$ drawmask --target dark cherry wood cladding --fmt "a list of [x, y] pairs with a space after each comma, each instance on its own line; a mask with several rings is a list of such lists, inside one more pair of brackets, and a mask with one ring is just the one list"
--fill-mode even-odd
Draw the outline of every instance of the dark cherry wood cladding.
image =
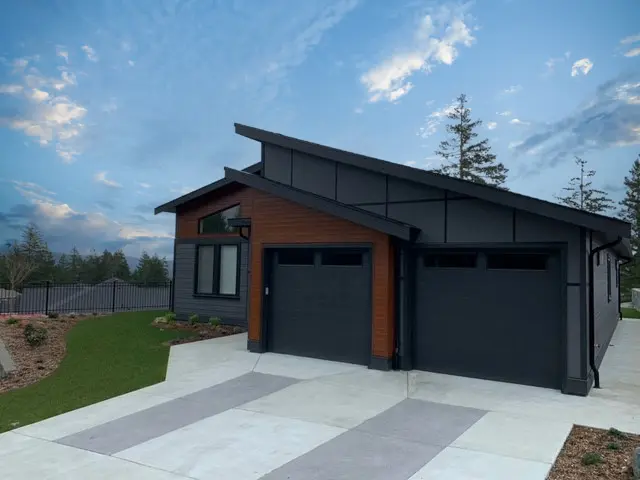
[[198, 220], [209, 214], [237, 204], [241, 206], [241, 216], [251, 218], [251, 243], [249, 309], [249, 338], [256, 341], [261, 339], [262, 256], [263, 244], [287, 244], [370, 243], [373, 247], [372, 336], [372, 356], [387, 358], [392, 356], [394, 341], [394, 262], [392, 245], [388, 235], [302, 206], [262, 192], [244, 187], [231, 186], [223, 191], [185, 205], [178, 210], [176, 239], [186, 239], [216, 237], [221, 235], [198, 235]]

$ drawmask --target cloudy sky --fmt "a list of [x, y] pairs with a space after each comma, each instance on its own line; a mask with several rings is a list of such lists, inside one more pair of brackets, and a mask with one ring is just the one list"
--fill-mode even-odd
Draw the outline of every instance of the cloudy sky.
[[34, 220], [43, 230], [53, 250], [122, 248], [135, 257], [142, 249], [170, 256], [174, 221], [172, 214], [153, 215], [153, 207], [221, 177], [224, 165], [239, 168], [259, 160], [259, 148], [254, 142], [233, 135], [235, 121], [418, 167], [437, 167], [433, 153], [443, 136], [446, 111], [459, 93], [469, 95], [473, 115], [484, 121], [480, 134], [489, 138], [497, 157], [510, 168], [509, 188], [525, 194], [552, 200], [574, 173], [573, 155], [582, 155], [597, 172], [596, 184], [619, 199], [622, 179], [640, 150], [640, 6], [636, 0], [480, 0], [468, 3], [444, 3], [419, 0], [93, 0], [36, 0], [0, 3], [0, 240], [13, 238], [23, 223]]

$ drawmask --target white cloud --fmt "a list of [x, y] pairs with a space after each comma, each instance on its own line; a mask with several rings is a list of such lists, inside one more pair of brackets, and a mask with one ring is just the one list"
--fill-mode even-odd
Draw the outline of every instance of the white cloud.
[[39, 103], [46, 100], [48, 97], [49, 99], [49, 95], [46, 91], [40, 90], [36, 88], [37, 89], [32, 89], [32, 90], [29, 96], [32, 100]]
[[69, 63], [69, 52], [62, 46], [57, 44], [56, 49], [56, 55], [64, 59], [67, 64]]
[[487, 127], [489, 130], [493, 130], [497, 128], [498, 124], [495, 122], [487, 122]]
[[501, 112], [497, 112], [497, 115], [502, 116], [511, 116], [512, 114], [512, 112], [510, 111], [505, 111]]
[[95, 51], [91, 46], [87, 45], [83, 45], [81, 48], [82, 50], [86, 55], [89, 60], [93, 62], [97, 62], [99, 60], [98, 56]]
[[147, 189], [151, 187], [151, 185], [147, 183], [143, 182], [140, 182], [139, 185], [141, 187]]
[[626, 37], [621, 40], [620, 41], [621, 44], [630, 44], [638, 42], [640, 42], [640, 32], [639, 34], [631, 35]]
[[132, 67], [135, 65], [135, 61], [131, 60], [128, 60], [128, 65]]
[[518, 125], [524, 125], [522, 126], [530, 125], [530, 123], [529, 122], [521, 121], [521, 120], [517, 118], [514, 118], [508, 122], [511, 124]]
[[618, 100], [625, 102], [630, 105], [640, 105], [640, 81], [635, 83], [624, 83], [617, 87], [614, 97], [617, 101]]
[[427, 117], [423, 126], [419, 128], [417, 135], [423, 138], [427, 138], [436, 133], [438, 127], [448, 116], [448, 115], [454, 111], [457, 105], [457, 101], [453, 100], [450, 104], [446, 105], [440, 109], [433, 112]]
[[107, 173], [109, 172], [103, 171], [99, 172], [94, 175], [94, 181], [95, 181], [109, 187], [114, 188], [120, 188], [123, 186], [122, 185], [114, 181], [107, 178]]
[[514, 94], [519, 92], [524, 88], [520, 85], [513, 85], [503, 90], [503, 93], [506, 94]]
[[18, 94], [22, 92], [24, 88], [22, 85], [13, 84], [10, 84], [6, 85], [0, 85], [0, 94]]
[[640, 55], [640, 47], [636, 47], [628, 51], [624, 54], [624, 56], [629, 57], [634, 57]]
[[457, 47], [461, 45], [470, 47], [476, 39], [471, 34], [471, 29], [465, 22], [469, 22], [462, 10], [455, 12], [447, 7], [442, 7], [437, 13], [428, 14], [423, 18], [414, 34], [411, 45], [400, 50], [363, 74], [360, 79], [361, 83], [367, 88], [370, 102], [377, 102], [383, 100], [394, 102], [409, 92], [413, 85], [409, 80], [412, 75], [419, 71], [430, 73], [434, 65], [440, 64], [451, 65], [459, 54]]
[[111, 113], [116, 111], [118, 108], [114, 98], [111, 98], [107, 104], [103, 105], [102, 110], [107, 113]]
[[520, 146], [525, 142], [522, 141], [513, 141], [509, 143], [508, 146], [509, 149], [514, 149]]
[[177, 188], [172, 188], [171, 187], [170, 192], [175, 193], [181, 195], [187, 195], [185, 194], [192, 192], [194, 189], [192, 187], [184, 186], [185, 187]]
[[23, 196], [30, 199], [34, 200], [53, 201], [52, 197], [56, 195], [54, 192], [47, 189], [33, 182], [29, 182], [16, 180], [13, 180], [14, 188]]
[[593, 62], [587, 58], [583, 58], [573, 63], [571, 70], [571, 76], [574, 77], [580, 74], [586, 75], [590, 72], [593, 67]]
[[404, 164], [407, 166], [412, 166], [416, 165], [417, 162], [415, 161], [406, 161]]
[[545, 63], [547, 70], [546, 74], [551, 75], [555, 70], [555, 66], [561, 63], [563, 63], [570, 57], [571, 53], [571, 52], [567, 51], [563, 56], [549, 58]]

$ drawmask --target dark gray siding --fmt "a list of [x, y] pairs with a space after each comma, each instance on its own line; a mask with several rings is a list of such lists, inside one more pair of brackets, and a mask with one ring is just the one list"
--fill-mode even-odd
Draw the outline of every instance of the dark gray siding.
[[291, 150], [270, 144], [264, 144], [264, 160], [265, 166], [264, 177], [281, 183], [290, 184], [291, 180], [291, 174], [292, 154]]
[[293, 186], [297, 188], [330, 198], [335, 198], [335, 164], [317, 157], [298, 152], [294, 152], [293, 171]]
[[458, 243], [480, 243], [485, 242], [490, 243], [509, 242], [513, 241], [513, 211], [509, 209], [476, 199], [447, 201], [447, 242]]
[[388, 213], [389, 217], [417, 226], [422, 230], [418, 239], [419, 242], [441, 243], [445, 242], [445, 205], [444, 201], [427, 201], [429, 202], [409, 203], [390, 203], [388, 207]]
[[388, 181], [388, 201], [394, 202], [424, 200], [439, 199], [443, 199], [445, 194], [444, 190], [429, 187], [415, 183], [391, 177]]
[[247, 294], [248, 243], [241, 243], [240, 280], [240, 299], [194, 297], [194, 277], [196, 245], [192, 243], [177, 243], [176, 248], [176, 260], [174, 310], [179, 320], [186, 320], [188, 316], [195, 313], [199, 315], [203, 321], [207, 321], [211, 316], [218, 316], [224, 323], [247, 326], [246, 314]]
[[380, 174], [350, 166], [339, 164], [337, 170], [338, 179], [337, 194], [337, 200], [341, 202], [350, 204], [386, 202], [386, 177]]
[[[593, 264], [594, 272], [594, 312], [596, 355], [596, 365], [600, 365], [613, 334], [617, 326], [619, 318], [618, 291], [616, 284], [616, 270], [617, 256], [611, 249], [599, 252], [600, 260], [599, 265], [596, 257]], [[594, 249], [606, 242], [599, 240], [594, 233], [591, 239], [591, 245]], [[611, 260], [610, 279], [607, 278], [607, 255]], [[607, 284], [609, 280], [611, 287], [611, 299], [608, 298]]]

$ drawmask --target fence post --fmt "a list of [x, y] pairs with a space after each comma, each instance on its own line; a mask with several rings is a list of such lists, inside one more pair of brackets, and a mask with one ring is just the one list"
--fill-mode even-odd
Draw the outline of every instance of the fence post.
[[46, 281], [45, 300], [45, 315], [48, 315], [49, 313], [49, 297], [50, 281], [48, 280]]
[[170, 305], [169, 311], [173, 312], [174, 310], [174, 282], [171, 280], [169, 280], [169, 284], [170, 302], [169, 301]]
[[115, 311], [116, 295], [116, 280], [113, 281], [112, 296], [112, 313], [116, 312]]

